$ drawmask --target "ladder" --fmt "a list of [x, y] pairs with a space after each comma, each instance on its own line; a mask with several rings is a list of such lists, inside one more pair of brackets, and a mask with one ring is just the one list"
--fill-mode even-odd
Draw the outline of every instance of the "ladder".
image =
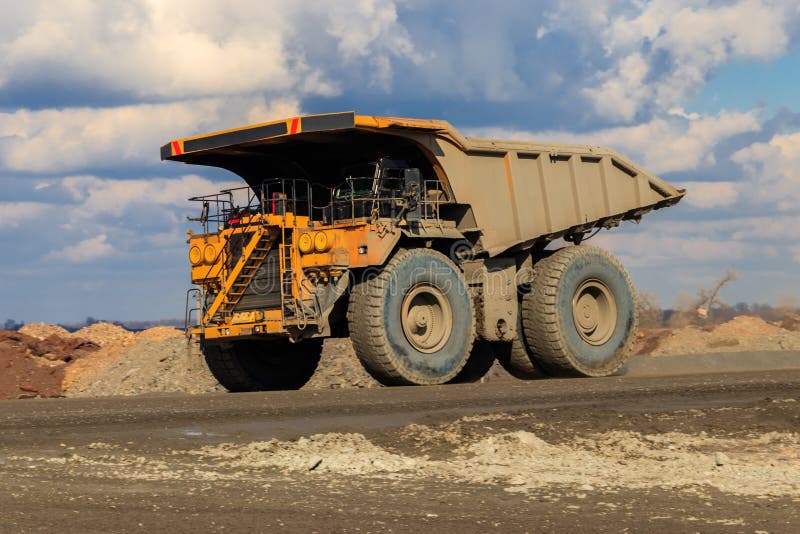
[[305, 324], [305, 319], [302, 307], [296, 298], [294, 293], [293, 252], [293, 244], [291, 238], [294, 229], [285, 224], [282, 227], [282, 232], [279, 257], [281, 274], [280, 288], [281, 298], [282, 321], [283, 327], [292, 324]]
[[236, 304], [240, 301], [251, 281], [262, 265], [272, 245], [270, 234], [265, 227], [255, 224], [253, 234], [248, 243], [243, 247], [241, 255], [224, 280], [222, 288], [206, 311], [204, 321], [208, 324], [218, 312], [224, 317], [232, 315]]

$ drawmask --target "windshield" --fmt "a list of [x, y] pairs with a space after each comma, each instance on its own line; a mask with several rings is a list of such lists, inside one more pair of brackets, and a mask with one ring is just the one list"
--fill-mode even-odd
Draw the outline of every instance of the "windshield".
[[334, 194], [334, 200], [349, 200], [352, 198], [363, 198], [370, 197], [372, 193], [373, 177], [365, 178], [349, 178], [335, 189]]
[[342, 178], [362, 178], [367, 177], [372, 178], [375, 176], [377, 163], [372, 162], [370, 163], [363, 163], [347, 166], [342, 169], [341, 174]]

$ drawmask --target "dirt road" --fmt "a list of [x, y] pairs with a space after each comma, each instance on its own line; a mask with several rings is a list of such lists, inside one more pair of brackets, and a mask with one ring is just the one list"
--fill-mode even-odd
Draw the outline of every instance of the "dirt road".
[[0, 402], [0, 506], [3, 531], [169, 531], [173, 532], [298, 530], [307, 531], [465, 531], [664, 531], [797, 532], [800, 520], [800, 370], [741, 374], [509, 382], [443, 387], [87, 399], [41, 399]]

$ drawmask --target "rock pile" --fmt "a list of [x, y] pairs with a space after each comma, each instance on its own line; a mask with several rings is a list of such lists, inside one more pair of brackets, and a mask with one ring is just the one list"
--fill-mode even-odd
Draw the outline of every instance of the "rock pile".
[[[64, 338], [76, 338], [88, 340], [100, 346], [104, 346], [114, 343], [122, 343], [126, 344], [134, 341], [135, 337], [134, 333], [127, 330], [123, 327], [106, 322], [98, 322], [82, 328], [72, 334], [61, 326], [44, 323], [34, 323], [26, 324], [20, 328], [19, 332], [38, 339], [43, 339], [53, 336]], [[165, 338], [165, 331], [179, 332], [173, 328], [163, 327], [156, 327], [151, 329], [143, 331], [139, 335]]]
[[54, 335], [41, 339], [20, 332], [0, 331], [0, 399], [32, 397], [53, 397], [62, 395], [62, 382], [66, 365], [97, 351], [99, 347], [90, 341], [74, 337], [64, 338]]
[[791, 331], [800, 331], [800, 314], [792, 313], [793, 314], [788, 314], [781, 320], [780, 324], [781, 328]]
[[[196, 394], [223, 390], [208, 370], [196, 344], [190, 344], [180, 333], [161, 339], [138, 335], [136, 342], [115, 353], [103, 354], [106, 349], [97, 354], [102, 358], [88, 366], [92, 359], [88, 358], [67, 370], [65, 382], [65, 396], [92, 397], [178, 392]], [[164, 336], [165, 331], [156, 333]]]
[[184, 333], [176, 328], [164, 326], [156, 326], [136, 333], [136, 340], [150, 339], [157, 340], [180, 338], [184, 337]]
[[800, 350], [800, 331], [783, 328], [782, 324], [771, 324], [758, 317], [739, 316], [726, 323], [711, 327], [688, 326], [680, 329], [653, 329], [640, 331], [634, 351], [638, 354], [665, 355], [690, 354], [715, 352]]
[[54, 335], [64, 338], [71, 336], [69, 332], [61, 326], [44, 323], [31, 323], [23, 325], [19, 330], [19, 332], [38, 339], [44, 339], [53, 335]]
[[98, 322], [85, 327], [69, 335], [90, 340], [100, 346], [104, 346], [117, 343], [124, 344], [132, 343], [135, 339], [135, 334], [122, 327], [106, 322]]

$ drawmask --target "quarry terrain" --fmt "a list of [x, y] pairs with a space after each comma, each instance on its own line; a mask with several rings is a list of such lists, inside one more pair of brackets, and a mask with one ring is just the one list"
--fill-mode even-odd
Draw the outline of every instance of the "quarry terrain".
[[[26, 324], [18, 332], [0, 331], [0, 398], [59, 397], [76, 397], [178, 392], [193, 394], [222, 391], [208, 371], [196, 344], [187, 341], [182, 332], [173, 328], [160, 326], [133, 333], [113, 324], [100, 322], [71, 333], [58, 326], [40, 323]], [[773, 324], [757, 317], [739, 316], [721, 325], [644, 329], [639, 331], [633, 354], [657, 357], [676, 355], [763, 351], [800, 351], [800, 322], [791, 316]], [[317, 371], [305, 389], [369, 388], [380, 386], [361, 367], [348, 339], [328, 339]], [[513, 380], [500, 366], [496, 364], [483, 380]]]
[[4, 527], [12, 531], [122, 531], [221, 532], [291, 530], [315, 532], [510, 531], [795, 532], [800, 520], [800, 371], [670, 377], [616, 377], [588, 380], [503, 381], [442, 387], [319, 389], [293, 392], [44, 399], [0, 402], [0, 509], [4, 509]]
[[515, 380], [496, 364], [480, 383], [432, 387], [382, 388], [362, 370], [348, 339], [327, 339], [318, 371], [302, 391], [226, 394], [209, 373], [196, 346], [177, 330], [161, 326], [133, 333], [110, 323], [98, 323], [71, 333], [54, 325], [30, 324], [16, 332], [0, 331], [0, 395], [8, 400], [0, 404], [0, 501], [5, 527], [13, 531], [92, 531], [169, 530], [174, 532], [268, 530], [418, 532], [420, 528], [452, 531], [602, 531], [795, 532], [800, 518], [800, 338], [797, 321], [770, 322], [742, 315], [717, 326], [645, 329], [638, 333], [634, 359], [640, 362], [676, 362], [674, 366], [716, 355], [722, 360], [780, 354], [799, 364], [777, 371], [724, 373], [724, 369], [658, 376], [632, 374], [598, 379]]

